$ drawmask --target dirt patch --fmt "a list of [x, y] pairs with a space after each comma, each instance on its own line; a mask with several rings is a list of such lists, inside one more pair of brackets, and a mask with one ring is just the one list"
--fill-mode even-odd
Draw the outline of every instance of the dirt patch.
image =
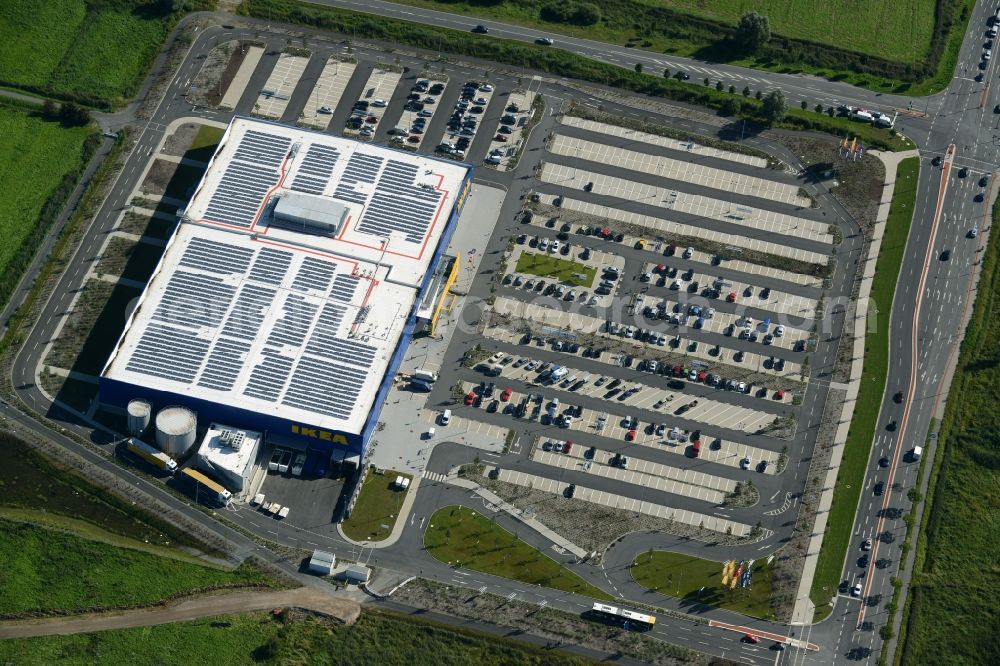
[[809, 176], [818, 184], [827, 187], [834, 197], [853, 217], [869, 237], [874, 223], [886, 176], [883, 163], [874, 156], [865, 156], [855, 162], [838, 157], [838, 141], [810, 136], [806, 137], [785, 137], [781, 140], [799, 157]]
[[686, 537], [708, 543], [727, 545], [737, 544], [745, 541], [735, 537], [643, 514], [581, 501], [570, 501], [559, 495], [480, 476], [474, 480], [517, 508], [534, 515], [543, 524], [582, 548], [601, 554], [611, 543], [630, 533], [638, 531], [657, 531]]
[[228, 88], [243, 62], [250, 46], [264, 46], [263, 43], [250, 40], [231, 40], [218, 45], [210, 52], [197, 76], [189, 88], [188, 99], [195, 104], [213, 107], [218, 107], [227, 92]]
[[156, 159], [151, 166], [141, 188], [143, 195], [160, 195], [176, 199], [186, 200], [192, 189], [199, 181], [204, 172], [204, 168], [188, 166], [160, 159]]
[[452, 587], [418, 578], [403, 587], [393, 595], [392, 600], [419, 608], [425, 608], [455, 616], [484, 621], [510, 627], [552, 640], [548, 647], [559, 647], [565, 644], [582, 646], [660, 666], [692, 665], [701, 666], [709, 664], [709, 658], [705, 655], [632, 632], [626, 632], [619, 628], [585, 620], [579, 616], [487, 593], [481, 594], [459, 587]]
[[146, 236], [163, 240], [169, 239], [176, 227], [176, 220], [166, 220], [130, 211], [124, 215], [117, 228], [120, 231], [141, 236]]
[[190, 146], [201, 125], [197, 123], [185, 123], [177, 128], [174, 133], [167, 137], [160, 152], [167, 155], [182, 157]]

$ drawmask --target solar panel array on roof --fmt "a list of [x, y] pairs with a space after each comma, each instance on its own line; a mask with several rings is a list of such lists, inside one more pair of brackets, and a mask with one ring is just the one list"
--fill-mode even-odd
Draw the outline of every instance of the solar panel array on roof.
[[254, 250], [196, 237], [191, 240], [186, 248], [179, 264], [183, 266], [221, 274], [241, 274], [245, 273], [253, 255]]
[[250, 277], [255, 280], [274, 285], [279, 285], [287, 272], [293, 256], [291, 252], [283, 251], [270, 248], [263, 248], [258, 253], [250, 272]]
[[218, 277], [178, 270], [172, 274], [151, 319], [175, 325], [183, 325], [198, 329], [208, 326], [219, 326], [235, 294], [235, 288], [227, 284]]
[[228, 164], [206, 208], [205, 219], [244, 228], [250, 228], [268, 192], [280, 179], [280, 168], [291, 144], [289, 138], [249, 130], [244, 134], [236, 151]]
[[314, 412], [343, 419], [349, 417], [362, 387], [368, 379], [368, 370], [356, 370], [337, 364], [303, 356], [298, 361], [281, 404], [307, 409]]
[[245, 283], [241, 289], [234, 306], [222, 330], [222, 335], [249, 341], [254, 339], [258, 335], [265, 316], [272, 303], [277, 292], [271, 288]]
[[273, 401], [277, 399], [284, 387], [294, 360], [265, 349], [263, 360], [252, 369], [247, 385], [243, 393], [247, 396], [269, 401]]
[[431, 187], [421, 187], [415, 183], [417, 166], [395, 160], [390, 160], [383, 171], [375, 190], [358, 224], [359, 231], [379, 236], [388, 236], [393, 232], [402, 232], [406, 240], [412, 243], [422, 243], [437, 211], [443, 193]]
[[351, 156], [337, 186], [334, 196], [340, 199], [364, 205], [368, 198], [368, 193], [356, 191], [355, 187], [358, 183], [369, 184], [375, 183], [380, 168], [385, 159], [379, 157], [355, 152]]
[[289, 292], [282, 307], [283, 315], [274, 325], [267, 340], [267, 344], [278, 347], [286, 346], [301, 347], [304, 343], [306, 334], [310, 328], [319, 306], [308, 301], [301, 295]]
[[334, 280], [330, 295], [333, 298], [349, 302], [353, 299], [361, 278], [347, 273], [339, 273]]
[[208, 356], [208, 360], [197, 382], [198, 385], [219, 390], [231, 390], [243, 365], [243, 361], [247, 351], [245, 343], [230, 341], [223, 338], [218, 338]]
[[305, 257], [292, 283], [294, 289], [302, 291], [312, 290], [325, 293], [336, 271], [336, 264], [316, 259], [312, 257]]
[[208, 350], [209, 342], [196, 337], [190, 331], [165, 325], [150, 323], [146, 328], [127, 365], [128, 370], [153, 376], [189, 383], [193, 380]]
[[308, 148], [304, 158], [297, 172], [290, 189], [311, 194], [322, 195], [329, 181], [340, 154], [335, 148], [312, 143]]

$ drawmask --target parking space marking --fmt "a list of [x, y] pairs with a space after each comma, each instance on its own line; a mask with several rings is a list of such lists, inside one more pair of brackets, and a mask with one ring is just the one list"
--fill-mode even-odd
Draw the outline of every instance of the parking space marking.
[[[500, 164], [489, 164], [494, 168], [500, 171], [507, 171], [510, 165], [510, 160], [517, 151], [521, 142], [525, 139], [522, 128], [529, 122], [536, 93], [531, 91], [515, 90], [508, 95], [505, 112], [515, 114], [516, 122], [512, 125], [506, 125], [510, 130], [510, 134], [500, 134], [500, 128], [506, 126], [501, 124], [497, 127], [493, 138], [490, 143], [488, 155], [495, 154], [501, 154]], [[515, 105], [519, 111], [514, 112], [510, 105]], [[501, 136], [505, 136], [507, 140], [497, 140]]]
[[632, 141], [636, 141], [655, 145], [706, 157], [711, 157], [766, 169], [768, 164], [766, 159], [760, 157], [738, 153], [731, 151], [708, 147], [691, 140], [684, 141], [673, 138], [665, 137], [622, 127], [571, 116], [563, 116], [562, 124], [612, 136], [627, 138]]
[[752, 196], [805, 208], [811, 207], [812, 200], [801, 195], [799, 186], [760, 177], [756, 177], [659, 155], [655, 155], [557, 134], [549, 147], [551, 153], [619, 167], [625, 169], [729, 192], [742, 196]]
[[[401, 73], [390, 69], [376, 67], [371, 73], [362, 90], [361, 97], [356, 101], [364, 101], [369, 103], [369, 107], [365, 115], [366, 121], [360, 131], [345, 127], [343, 135], [368, 140], [373, 137], [386, 107], [378, 108], [370, 105], [375, 100], [382, 100], [388, 103], [401, 77]], [[372, 132], [366, 135], [361, 132], [367, 128]], [[367, 122], [367, 118], [375, 118], [374, 122]]]
[[255, 114], [270, 118], [280, 118], [284, 112], [291, 96], [309, 61], [309, 57], [298, 56], [282, 53], [259, 95], [254, 111]]
[[[299, 122], [301, 124], [326, 130], [332, 118], [332, 114], [336, 109], [342, 95], [356, 67], [356, 63], [343, 61], [335, 56], [331, 56], [327, 61], [311, 92]], [[321, 113], [319, 109], [324, 108], [329, 109], [329, 113]]]
[[[729, 533], [738, 537], [748, 536], [751, 532], [751, 527], [745, 524], [719, 517], [623, 497], [583, 486], [577, 486], [573, 499], [615, 508], [624, 509], [688, 525], [701, 527], [722, 533]], [[545, 477], [503, 469], [499, 469], [498, 480], [525, 487], [533, 488], [561, 495], [567, 484], [559, 483]]]
[[[681, 292], [686, 292], [693, 281], [699, 284], [698, 293], [711, 286], [720, 292], [719, 299], [726, 300], [730, 293], [734, 293], [734, 303], [805, 319], [814, 319], [819, 300], [809, 298], [772, 289], [768, 290], [767, 298], [763, 298], [764, 290], [758, 286], [743, 282], [712, 276], [707, 273], [693, 273], [693, 268], [689, 271], [667, 268], [661, 273], [656, 270], [660, 263], [650, 262], [644, 265], [643, 274], [652, 276], [650, 282], [671, 292], [664, 295], [676, 302]], [[782, 345], [791, 348], [796, 340], [809, 338], [809, 333], [801, 330], [788, 323], [785, 340], [790, 344]], [[736, 315], [727, 315], [735, 319]]]
[[[420, 111], [404, 109], [398, 123], [400, 127], [410, 128], [410, 135], [404, 138], [399, 136], [398, 141], [405, 141], [405, 147], [415, 150], [419, 149], [427, 135], [423, 132], [417, 133], [413, 132], [415, 120], [421, 117], [425, 118], [425, 126], [429, 125], [439, 108], [441, 99], [448, 82], [448, 76], [441, 75], [435, 77], [419, 79], [427, 81], [428, 92], [424, 93], [425, 105], [423, 111], [425, 115], [421, 116]], [[432, 94], [428, 91], [436, 85], [441, 85], [441, 92]], [[425, 103], [428, 98], [433, 99], [435, 103], [429, 104]]]
[[[606, 319], [594, 317], [575, 312], [570, 312], [500, 296], [494, 301], [493, 310], [499, 314], [514, 317], [540, 325], [566, 330], [574, 331], [578, 334], [591, 334], [610, 339], [617, 338], [604, 330]], [[726, 347], [711, 347], [707, 344], [691, 341], [686, 344], [682, 333], [671, 333], [669, 344], [674, 351], [687, 357], [707, 362], [724, 361], [734, 355], [736, 350]], [[773, 375], [777, 377], [791, 377], [798, 381], [806, 381], [798, 363], [786, 362], [783, 371], [768, 366], [770, 357], [753, 352], [746, 352], [740, 366], [754, 372]], [[660, 347], [653, 343], [630, 341], [635, 344], [656, 350]]]
[[[567, 196], [562, 196], [561, 208], [585, 214], [647, 228], [653, 233], [658, 232], [699, 238], [726, 246], [749, 250], [797, 260], [802, 262], [827, 266], [830, 258], [828, 254], [796, 248], [787, 245], [763, 241], [745, 236], [718, 232], [657, 217], [626, 211], [620, 208], [604, 206], [587, 202]], [[538, 202], [553, 206], [557, 195], [541, 194]]]
[[551, 162], [544, 162], [539, 180], [582, 191], [589, 182], [591, 192], [632, 201], [664, 210], [673, 210], [694, 215], [700, 218], [713, 219], [745, 227], [750, 234], [755, 229], [832, 245], [834, 239], [829, 230], [829, 224], [763, 209], [755, 208], [730, 201], [703, 196], [589, 171]]
[[[472, 94], [471, 100], [462, 98], [457, 102], [453, 112], [463, 111], [460, 115], [463, 123], [471, 119], [476, 119], [475, 128], [464, 125], [456, 131], [446, 127], [439, 143], [456, 143], [461, 136], [468, 139], [470, 148], [477, 134], [481, 131], [494, 96], [496, 92], [495, 88], [486, 82], [477, 81], [478, 87], [477, 91]], [[454, 156], [460, 159], [465, 159], [468, 152], [468, 147], [462, 153]], [[471, 108], [482, 108], [481, 112], [477, 114], [471, 113]], [[460, 108], [464, 102], [469, 111], [466, 117], [466, 111]], [[482, 85], [489, 85], [490, 90], [486, 91], [481, 90]], [[483, 99], [486, 103], [480, 104], [473, 103], [478, 99]]]
[[[582, 306], [590, 308], [603, 308], [611, 306], [616, 289], [605, 295], [598, 294], [594, 291], [601, 279], [601, 269], [605, 266], [613, 266], [620, 271], [624, 271], [625, 261], [621, 256], [597, 251], [591, 251], [588, 259], [581, 258], [580, 253], [570, 243], [560, 243], [559, 250], [554, 252], [553, 245], [546, 240], [534, 236], [527, 239], [523, 245], [515, 244], [507, 257], [506, 264], [510, 272], [511, 280], [503, 279], [502, 284], [515, 288], [534, 289], [533, 293], [541, 296], [548, 295], [559, 301], [559, 293], [549, 289], [550, 293], [536, 289], [540, 283], [564, 288], [563, 300], [567, 302], [574, 301]], [[580, 285], [527, 273], [519, 273], [515, 270], [521, 257], [526, 254], [530, 257], [534, 255], [546, 255], [578, 263], [586, 267], [595, 269], [594, 277], [590, 282]], [[577, 282], [581, 282], [585, 274], [580, 272]], [[522, 280], [517, 280], [515, 276], [520, 276]], [[528, 286], [529, 280], [533, 286]]]

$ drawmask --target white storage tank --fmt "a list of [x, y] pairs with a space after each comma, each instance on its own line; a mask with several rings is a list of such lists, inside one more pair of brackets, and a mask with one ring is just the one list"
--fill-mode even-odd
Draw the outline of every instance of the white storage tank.
[[156, 444], [164, 452], [176, 458], [181, 457], [195, 444], [197, 422], [195, 413], [189, 409], [179, 406], [172, 406], [162, 409], [156, 416]]
[[128, 424], [128, 428], [129, 432], [132, 437], [139, 437], [149, 428], [152, 411], [152, 407], [150, 403], [144, 400], [138, 399], [130, 401], [127, 406]]

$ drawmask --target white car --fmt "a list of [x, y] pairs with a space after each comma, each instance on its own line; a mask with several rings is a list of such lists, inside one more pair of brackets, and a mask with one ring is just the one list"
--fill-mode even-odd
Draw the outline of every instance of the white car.
[[692, 247], [688, 247], [684, 250], [683, 254], [683, 258], [688, 259], [692, 257], [693, 253], [693, 249]]
[[872, 547], [872, 539], [868, 538], [863, 541], [861, 548], [864, 551], [870, 551]]
[[774, 333], [774, 337], [782, 337], [785, 331], [785, 327], [783, 325], [779, 325], [775, 328]]
[[548, 251], [551, 253], [554, 253], [558, 251], [560, 247], [560, 242], [557, 240], [553, 241], [552, 241]]
[[479, 90], [483, 92], [491, 92], [495, 89], [494, 88], [491, 84], [485, 83], [481, 85], [480, 84]]
[[741, 460], [740, 465], [741, 469], [747, 470], [751, 467], [751, 462], [750, 458], [746, 457], [745, 457]]
[[371, 106], [381, 108], [387, 107], [387, 103], [385, 100], [377, 99], [371, 102]]
[[742, 393], [746, 393], [748, 389], [748, 385], [744, 382], [739, 382], [738, 386], [737, 387], [738, 392]]
[[855, 597], [860, 597], [863, 589], [863, 585], [859, 582], [853, 587], [851, 591], [851, 595]]
[[328, 106], [322, 106], [317, 110], [321, 114], [332, 114], [333, 112], [332, 108]]

